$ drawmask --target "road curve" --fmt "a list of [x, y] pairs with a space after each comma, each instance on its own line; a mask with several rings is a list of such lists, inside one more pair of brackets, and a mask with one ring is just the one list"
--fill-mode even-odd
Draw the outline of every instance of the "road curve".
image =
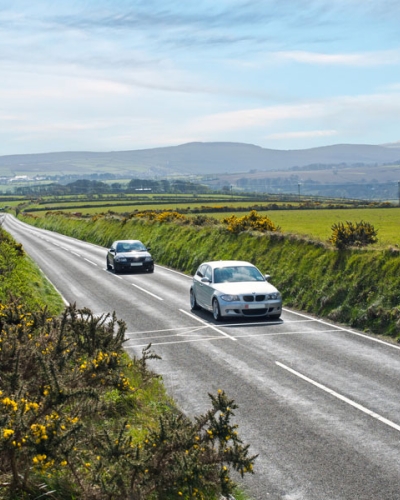
[[3, 217], [2, 225], [24, 248], [68, 302], [90, 308], [96, 315], [115, 311], [127, 324], [127, 351], [132, 355], [140, 355], [142, 349], [151, 342], [155, 351], [163, 359], [151, 365], [163, 378], [167, 389], [185, 413], [193, 417], [209, 409], [208, 394], [223, 389], [239, 406], [235, 417], [243, 441], [250, 444], [250, 452], [258, 455], [254, 475], [244, 479], [244, 486], [254, 500], [400, 500], [400, 400], [399, 396], [400, 350], [397, 346], [310, 316], [285, 309], [281, 321], [242, 321], [215, 323], [209, 313], [190, 311], [189, 300], [190, 277], [158, 265], [153, 274], [133, 274], [115, 275], [105, 269], [106, 248], [26, 225], [8, 214]]

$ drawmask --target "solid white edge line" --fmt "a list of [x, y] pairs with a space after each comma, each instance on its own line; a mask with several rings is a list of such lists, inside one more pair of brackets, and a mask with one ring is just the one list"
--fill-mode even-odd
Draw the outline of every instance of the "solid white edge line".
[[38, 267], [39, 269], [45, 278], [51, 285], [60, 296], [63, 302], [66, 306], [69, 306], [70, 304], [67, 300], [63, 295], [52, 282], [42, 270], [38, 265]]
[[236, 341], [237, 339], [226, 333], [218, 329], [218, 328], [211, 324], [207, 323], [196, 316], [182, 309], [179, 309], [179, 311], [185, 314], [191, 318], [196, 320], [198, 321], [204, 325], [212, 329], [222, 335], [232, 340]]
[[144, 292], [145, 293], [146, 293], [161, 301], [165, 300], [164, 299], [143, 288], [138, 286], [138, 285], [131, 283], [131, 285]]
[[320, 319], [311, 317], [307, 315], [288, 309], [283, 308], [282, 310], [295, 315], [305, 318], [310, 319], [321, 324], [329, 326], [338, 330], [346, 332], [378, 343], [400, 350], [400, 346], [395, 345], [383, 340], [372, 337], [368, 335], [357, 332], [351, 329], [338, 326]]
[[277, 361], [276, 362], [277, 365], [293, 374], [298, 377], [328, 393], [333, 396], [370, 416], [400, 432], [400, 426], [380, 415], [371, 410], [340, 394], [319, 383], [300, 373], [281, 363]]

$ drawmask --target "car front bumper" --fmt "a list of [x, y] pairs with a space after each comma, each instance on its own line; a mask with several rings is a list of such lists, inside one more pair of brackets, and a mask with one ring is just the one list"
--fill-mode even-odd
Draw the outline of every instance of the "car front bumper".
[[281, 314], [282, 310], [282, 301], [270, 301], [263, 303], [251, 304], [243, 302], [226, 302], [219, 299], [220, 311], [221, 316], [226, 317], [232, 317], [236, 316], [243, 317], [260, 317], [277, 316]]

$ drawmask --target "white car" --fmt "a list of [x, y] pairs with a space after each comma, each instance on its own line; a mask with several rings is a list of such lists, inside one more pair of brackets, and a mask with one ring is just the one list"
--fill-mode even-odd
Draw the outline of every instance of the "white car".
[[268, 282], [270, 275], [264, 275], [252, 264], [246, 261], [222, 260], [201, 263], [194, 276], [190, 291], [190, 301], [191, 309], [194, 310], [202, 308], [213, 313], [214, 318], [217, 322], [223, 318], [236, 317], [268, 317], [276, 320], [280, 318], [282, 310], [282, 297], [280, 293], [273, 285]]

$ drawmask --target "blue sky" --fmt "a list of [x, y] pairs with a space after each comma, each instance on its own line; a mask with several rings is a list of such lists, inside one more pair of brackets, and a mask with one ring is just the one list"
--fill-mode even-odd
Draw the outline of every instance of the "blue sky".
[[400, 2], [396, 0], [130, 0], [48, 1], [0, 0], [0, 155], [64, 151], [115, 151], [178, 145], [192, 141], [211, 142], [222, 141], [247, 143], [273, 149], [302, 149], [333, 144], [385, 144], [400, 141]]

